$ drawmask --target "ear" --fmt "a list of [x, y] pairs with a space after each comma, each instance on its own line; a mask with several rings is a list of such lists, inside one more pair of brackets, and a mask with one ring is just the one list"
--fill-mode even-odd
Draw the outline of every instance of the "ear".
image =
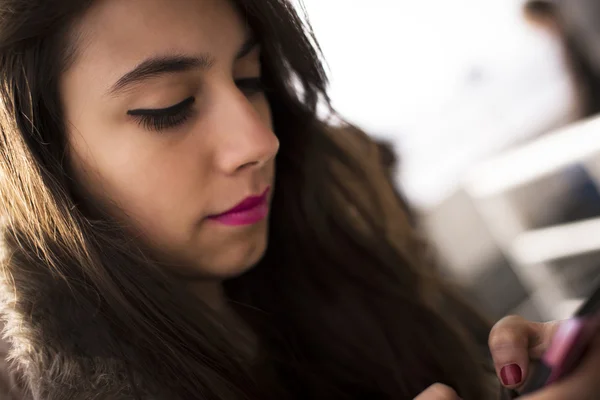
[[558, 27], [557, 12], [557, 6], [553, 0], [526, 0], [524, 7], [524, 13], [527, 20], [531, 23], [537, 26], [554, 31], [556, 31]]

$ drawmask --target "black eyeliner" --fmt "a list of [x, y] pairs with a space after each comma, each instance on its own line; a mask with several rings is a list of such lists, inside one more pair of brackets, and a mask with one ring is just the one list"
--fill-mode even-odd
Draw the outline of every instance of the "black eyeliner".
[[179, 103], [165, 108], [159, 109], [142, 109], [128, 110], [126, 114], [133, 116], [159, 116], [176, 114], [180, 112], [195, 102], [195, 97], [192, 96]]
[[260, 92], [265, 91], [265, 87], [264, 82], [262, 77], [251, 77], [247, 78], [243, 78], [237, 79], [235, 81], [236, 86], [241, 90], [246, 91], [250, 91], [251, 94]]

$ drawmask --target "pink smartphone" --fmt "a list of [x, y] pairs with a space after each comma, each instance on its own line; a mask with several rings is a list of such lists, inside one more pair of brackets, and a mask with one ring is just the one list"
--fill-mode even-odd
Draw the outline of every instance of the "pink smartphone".
[[573, 317], [562, 324], [556, 333], [549, 347], [545, 352], [532, 374], [521, 393], [523, 395], [534, 392], [559, 380], [570, 373], [576, 368], [586, 352], [595, 336], [600, 330], [600, 286], [577, 312]]

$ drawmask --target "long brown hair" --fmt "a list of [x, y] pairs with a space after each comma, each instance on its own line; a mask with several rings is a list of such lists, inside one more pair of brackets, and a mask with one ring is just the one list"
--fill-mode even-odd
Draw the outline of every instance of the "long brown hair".
[[[443, 301], [459, 302], [437, 279], [425, 262], [380, 160], [378, 148], [359, 129], [333, 130], [315, 117], [318, 101], [327, 102], [327, 82], [316, 44], [308, 26], [286, 0], [234, 1], [263, 45], [263, 71], [280, 146], [267, 252], [256, 268], [224, 285], [233, 307], [257, 335], [259, 352], [248, 360], [228, 325], [184, 289], [109, 217], [88, 214], [71, 173], [57, 80], [77, 55], [76, 43], [69, 39], [69, 25], [93, 2], [78, 0], [5, 0], [0, 7], [0, 204], [5, 223], [2, 269], [5, 276], [7, 335], [16, 342], [30, 345], [15, 350], [16, 367], [25, 375], [35, 396], [46, 399], [96, 398], [97, 393], [83, 393], [83, 380], [114, 364], [119, 373], [102, 379], [127, 381], [127, 398], [151, 391], [167, 399], [366, 398], [410, 399], [437, 381], [453, 386], [465, 400], [487, 398], [480, 358], [452, 315], [441, 312]], [[45, 298], [30, 277], [43, 278]], [[125, 393], [107, 393], [107, 398], [121, 398]], [[465, 311], [473, 321], [476, 314]]]

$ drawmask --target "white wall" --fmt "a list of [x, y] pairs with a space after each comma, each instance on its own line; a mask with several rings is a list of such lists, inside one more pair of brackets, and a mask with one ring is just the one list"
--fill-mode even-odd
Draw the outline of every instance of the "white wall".
[[409, 199], [417, 206], [424, 208], [435, 206], [453, 191], [463, 172], [477, 160], [517, 139], [543, 130], [570, 117], [572, 92], [564, 71], [559, 46], [549, 35], [528, 25], [522, 17], [521, 0], [369, 0], [304, 0], [308, 14], [329, 66], [331, 79], [331, 95], [335, 107], [346, 117], [375, 135], [391, 138], [402, 152], [403, 161], [402, 174], [399, 179]]

